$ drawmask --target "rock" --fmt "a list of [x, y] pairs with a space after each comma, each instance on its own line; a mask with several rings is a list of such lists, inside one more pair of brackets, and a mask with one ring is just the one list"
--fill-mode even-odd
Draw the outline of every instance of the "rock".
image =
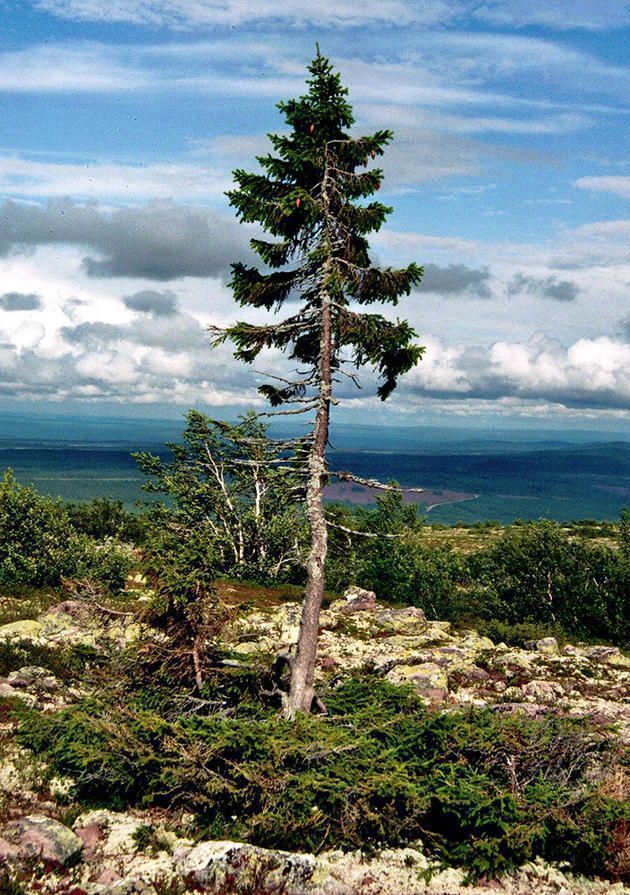
[[137, 850], [137, 844], [133, 835], [146, 824], [143, 820], [123, 812], [114, 812], [103, 808], [86, 812], [78, 817], [74, 825], [75, 832], [90, 848], [94, 848], [98, 843], [104, 856], [117, 856], [134, 854]]
[[[394, 633], [404, 636], [413, 636], [425, 633], [429, 626], [424, 613], [422, 609], [415, 607], [407, 607], [399, 610], [393, 609], [381, 609], [377, 614], [377, 621], [380, 626], [390, 630]], [[430, 626], [434, 627], [437, 623], [432, 622]]]
[[42, 631], [42, 624], [38, 621], [27, 619], [13, 622], [0, 626], [0, 640], [13, 639], [37, 640], [41, 637]]
[[6, 682], [0, 682], [0, 697], [10, 699], [18, 699], [25, 703], [31, 707], [35, 705], [37, 701], [34, 695], [15, 688]]
[[554, 701], [565, 695], [563, 686], [556, 682], [536, 679], [522, 685], [521, 689], [525, 696], [530, 698], [538, 702]]
[[559, 653], [558, 644], [555, 637], [546, 637], [533, 641], [529, 641], [525, 644], [526, 648], [548, 656], [557, 656]]
[[508, 669], [512, 668], [521, 669], [526, 671], [532, 669], [532, 658], [522, 651], [512, 648], [507, 652], [500, 655], [498, 663], [495, 663], [500, 667], [504, 667]]
[[317, 864], [314, 855], [267, 850], [243, 843], [227, 841], [209, 841], [199, 843], [191, 848], [177, 849], [173, 857], [178, 874], [184, 878], [190, 877], [193, 882], [213, 891], [246, 895], [253, 892], [280, 891], [285, 895], [303, 895], [309, 889]]
[[90, 822], [83, 826], [75, 827], [74, 832], [82, 841], [86, 850], [93, 851], [96, 846], [101, 843], [104, 837], [104, 830], [98, 823]]
[[130, 622], [128, 618], [111, 617], [98, 611], [94, 606], [79, 600], [67, 600], [52, 607], [38, 619], [41, 629], [41, 636], [51, 644], [81, 644], [96, 646], [105, 639], [123, 646], [137, 639], [141, 630], [138, 624]]
[[105, 868], [98, 876], [95, 882], [101, 885], [109, 885], [118, 882], [121, 878], [120, 874], [111, 868]]
[[57, 821], [42, 815], [29, 815], [17, 821], [16, 826], [19, 836], [18, 846], [22, 853], [35, 855], [53, 863], [61, 865], [67, 865], [77, 859], [83, 848], [83, 841], [69, 829]]
[[630, 660], [623, 656], [618, 647], [598, 645], [584, 648], [584, 654], [588, 659], [612, 665], [625, 666], [630, 665]]
[[397, 665], [385, 676], [391, 683], [404, 684], [412, 684], [420, 695], [432, 701], [440, 702], [445, 700], [448, 696], [448, 678], [446, 673], [437, 663], [428, 662], [418, 665]]
[[343, 610], [345, 612], [368, 611], [376, 611], [377, 607], [376, 596], [374, 592], [366, 590], [356, 586], [352, 586], [347, 589], [344, 594], [346, 604]]
[[0, 868], [3, 863], [7, 863], [15, 861], [20, 855], [20, 850], [17, 845], [5, 839], [0, 837]]
[[152, 882], [140, 876], [133, 875], [102, 883], [98, 883], [89, 887], [89, 895], [158, 895], [157, 891]]
[[471, 653], [476, 657], [481, 653], [494, 649], [494, 643], [488, 636], [481, 635], [474, 631], [466, 631], [459, 645], [463, 649]]
[[38, 691], [50, 692], [60, 688], [60, 683], [48, 669], [38, 666], [25, 666], [16, 671], [11, 672], [7, 678], [8, 683], [13, 687]]
[[490, 679], [490, 674], [484, 669], [475, 665], [460, 669], [460, 673], [462, 678], [472, 683], [484, 683]]

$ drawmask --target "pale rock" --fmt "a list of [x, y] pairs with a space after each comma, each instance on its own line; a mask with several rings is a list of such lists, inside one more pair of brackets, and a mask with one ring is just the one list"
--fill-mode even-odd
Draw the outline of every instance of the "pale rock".
[[7, 678], [8, 683], [13, 687], [36, 691], [37, 692], [50, 692], [59, 689], [60, 684], [56, 677], [47, 669], [39, 666], [24, 666], [18, 670], [10, 672]]
[[41, 626], [40, 635], [49, 644], [81, 644], [96, 646], [104, 640], [123, 645], [137, 640], [142, 631], [141, 626], [124, 618], [111, 618], [102, 614], [88, 603], [77, 600], [68, 600], [52, 607], [37, 620]]
[[477, 656], [481, 653], [493, 650], [495, 646], [492, 640], [488, 636], [481, 635], [474, 631], [463, 632], [463, 638], [460, 642], [461, 648]]
[[585, 648], [584, 653], [588, 659], [619, 667], [630, 667], [630, 659], [622, 655], [618, 647], [597, 645], [591, 647]]
[[27, 704], [29, 707], [33, 707], [37, 701], [35, 696], [22, 690], [16, 688], [5, 682], [0, 682], [0, 698], [11, 699], [18, 699]]
[[98, 809], [82, 813], [75, 821], [74, 828], [77, 833], [87, 829], [94, 828], [100, 829], [103, 837], [100, 846], [103, 856], [108, 857], [134, 854], [137, 850], [137, 844], [133, 837], [140, 827], [146, 825], [144, 820], [123, 812], [116, 812], [105, 809]]
[[539, 702], [552, 702], [565, 695], [564, 687], [557, 682], [535, 679], [522, 685], [521, 689], [525, 696]]
[[52, 797], [58, 800], [65, 800], [70, 796], [74, 788], [75, 782], [72, 778], [68, 777], [54, 776], [49, 780], [49, 790]]
[[428, 662], [420, 665], [396, 665], [386, 676], [387, 680], [396, 684], [412, 684], [420, 695], [432, 701], [444, 701], [448, 696], [448, 678], [445, 670], [435, 663]]
[[31, 854], [60, 865], [65, 865], [73, 862], [80, 854], [83, 848], [83, 841], [69, 829], [57, 821], [43, 815], [30, 815], [20, 819], [15, 825], [19, 835], [18, 847], [23, 854]]
[[16, 621], [0, 626], [0, 640], [17, 640], [21, 639], [38, 641], [41, 637], [43, 628], [39, 621], [25, 619], [25, 620]]
[[559, 653], [558, 644], [555, 637], [546, 637], [534, 641], [530, 641], [525, 645], [528, 649], [533, 650], [543, 655], [550, 656], [557, 656]]
[[345, 591], [344, 596], [346, 603], [342, 610], [346, 612], [371, 611], [375, 611], [377, 608], [376, 596], [374, 592], [366, 590], [356, 586], [351, 586]]
[[210, 890], [220, 892], [231, 892], [246, 895], [254, 891], [282, 891], [283, 895], [303, 895], [308, 890], [318, 862], [314, 855], [268, 850], [242, 843], [227, 841], [202, 842], [191, 848], [176, 849], [174, 859], [178, 874], [184, 878], [191, 877], [194, 882]]

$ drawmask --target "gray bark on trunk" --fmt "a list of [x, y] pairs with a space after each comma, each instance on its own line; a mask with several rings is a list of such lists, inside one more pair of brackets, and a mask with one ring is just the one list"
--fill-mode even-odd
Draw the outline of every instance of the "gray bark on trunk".
[[332, 385], [331, 356], [332, 340], [330, 299], [326, 295], [323, 300], [320, 364], [320, 390], [314, 429], [314, 440], [308, 462], [309, 472], [306, 497], [307, 513], [311, 534], [311, 542], [307, 566], [307, 583], [296, 655], [292, 665], [291, 684], [285, 712], [291, 718], [297, 712], [309, 713], [315, 697], [313, 682], [317, 651], [320, 612], [324, 593], [324, 578], [327, 549], [327, 526], [324, 512], [323, 493], [327, 473], [326, 469], [325, 452], [328, 440], [330, 405]]

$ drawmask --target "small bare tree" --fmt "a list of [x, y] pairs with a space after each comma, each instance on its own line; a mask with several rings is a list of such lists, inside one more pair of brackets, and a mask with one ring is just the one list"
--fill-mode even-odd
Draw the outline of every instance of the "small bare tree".
[[236, 358], [252, 363], [264, 348], [284, 349], [298, 365], [295, 379], [272, 377], [275, 382], [258, 388], [273, 406], [291, 405], [277, 413], [313, 413], [312, 427], [306, 436], [291, 444], [293, 466], [302, 469], [311, 541], [307, 564], [307, 583], [296, 655], [291, 660], [290, 692], [285, 702], [285, 715], [309, 711], [318, 700], [313, 685], [327, 548], [327, 526], [322, 493], [328, 478], [326, 454], [334, 386], [343, 375], [358, 385], [357, 376], [345, 367], [371, 365], [380, 379], [377, 395], [384, 400], [394, 390], [398, 377], [418, 363], [424, 350], [414, 342], [416, 334], [406, 320], [391, 320], [379, 314], [358, 312], [355, 307], [383, 301], [394, 305], [421, 280], [422, 269], [415, 264], [399, 270], [372, 267], [365, 235], [380, 228], [391, 209], [376, 201], [362, 202], [381, 187], [382, 170], [368, 167], [393, 137], [386, 129], [369, 136], [351, 137], [346, 131], [354, 121], [346, 90], [320, 50], [309, 68], [308, 93], [299, 99], [278, 104], [292, 132], [269, 136], [276, 154], [258, 158], [264, 173], [234, 172], [237, 188], [227, 194], [241, 221], [259, 223], [277, 241], [251, 240], [267, 270], [234, 263], [231, 285], [238, 304], [278, 311], [288, 299], [301, 299], [299, 310], [287, 318], [264, 325], [241, 322], [216, 333], [216, 341], [233, 340]]

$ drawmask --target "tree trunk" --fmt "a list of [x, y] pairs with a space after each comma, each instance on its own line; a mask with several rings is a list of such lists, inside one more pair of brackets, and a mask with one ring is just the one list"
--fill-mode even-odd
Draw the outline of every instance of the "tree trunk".
[[[286, 717], [292, 717], [298, 712], [308, 713], [316, 696], [313, 685], [319, 628], [319, 619], [324, 591], [324, 575], [327, 550], [327, 528], [322, 495], [327, 473], [325, 455], [328, 440], [330, 408], [332, 389], [332, 328], [330, 295], [325, 287], [322, 297], [322, 322], [318, 370], [319, 390], [318, 403], [314, 426], [314, 438], [309, 457], [306, 501], [311, 537], [310, 551], [307, 563], [307, 582], [296, 655], [292, 667], [290, 689], [284, 710]], [[324, 283], [329, 273], [325, 264], [324, 273]]]

